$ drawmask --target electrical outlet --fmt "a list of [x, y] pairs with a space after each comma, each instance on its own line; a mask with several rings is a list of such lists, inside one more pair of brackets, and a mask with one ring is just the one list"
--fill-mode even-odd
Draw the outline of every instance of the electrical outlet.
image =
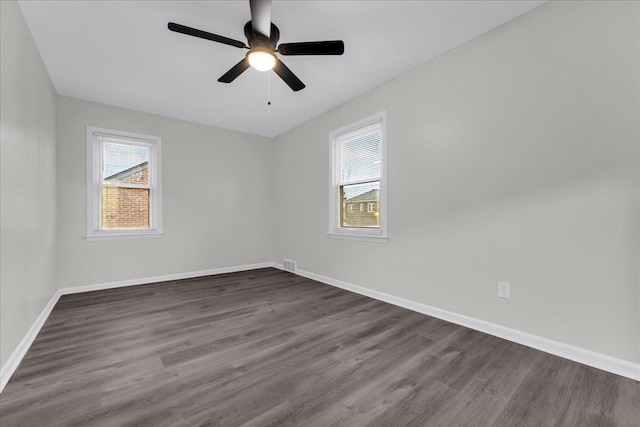
[[510, 299], [510, 283], [508, 282], [498, 282], [498, 297], [508, 299]]

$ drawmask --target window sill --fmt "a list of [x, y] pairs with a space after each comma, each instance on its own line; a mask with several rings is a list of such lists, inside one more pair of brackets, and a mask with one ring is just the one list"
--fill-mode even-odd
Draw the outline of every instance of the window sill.
[[152, 238], [159, 238], [163, 236], [163, 232], [153, 231], [132, 231], [130, 232], [97, 232], [97, 233], [85, 236], [86, 241], [118, 240], [123, 239], [129, 239]]
[[337, 232], [328, 232], [327, 235], [329, 238], [336, 239], [363, 241], [379, 243], [385, 243], [385, 244], [389, 242], [389, 237], [385, 235], [377, 234], [376, 235], [370, 234], [351, 233]]

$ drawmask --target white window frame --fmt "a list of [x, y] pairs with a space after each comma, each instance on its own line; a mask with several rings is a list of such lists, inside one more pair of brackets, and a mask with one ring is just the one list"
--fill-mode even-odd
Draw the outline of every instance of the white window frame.
[[[161, 237], [163, 233], [162, 224], [161, 146], [161, 138], [159, 137], [109, 129], [91, 126], [87, 126], [86, 130], [87, 156], [87, 228], [85, 238], [89, 241], [103, 240], [108, 239]], [[102, 140], [104, 136], [112, 140], [119, 140], [124, 144], [148, 147], [149, 151], [150, 223], [150, 227], [143, 229], [101, 229], [102, 207], [101, 181], [102, 165]]]
[[367, 203], [367, 212], [370, 213], [374, 213], [376, 211], [375, 208], [375, 202], [371, 202]]
[[[387, 149], [386, 110], [332, 131], [329, 136], [331, 160], [329, 202], [330, 212], [328, 237], [332, 238], [387, 243], [389, 239], [387, 224], [388, 224], [387, 207]], [[380, 148], [381, 160], [379, 198], [380, 227], [375, 229], [369, 228], [344, 227], [340, 226], [340, 195], [341, 173], [340, 142], [354, 133], [373, 126], [379, 126], [381, 133], [381, 141]]]

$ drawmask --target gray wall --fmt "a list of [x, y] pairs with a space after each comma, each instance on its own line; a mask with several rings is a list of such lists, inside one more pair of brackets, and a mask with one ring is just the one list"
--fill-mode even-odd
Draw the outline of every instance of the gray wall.
[[[639, 226], [639, 6], [637, 2], [551, 2], [358, 97], [276, 138], [274, 156], [275, 188], [287, 190], [276, 192], [278, 246], [275, 259], [295, 258], [300, 269], [627, 360], [640, 363]], [[328, 239], [329, 131], [382, 110], [388, 111], [388, 175], [390, 244]], [[497, 281], [511, 281], [511, 300], [497, 299]]]
[[[58, 260], [59, 264], [58, 283], [60, 287], [95, 284], [264, 262], [272, 259], [273, 226], [273, 200], [271, 196], [272, 168], [272, 145], [269, 139], [61, 96], [58, 100]], [[162, 167], [164, 234], [162, 238], [86, 241], [86, 125], [158, 136], [162, 138]]]
[[56, 94], [18, 5], [12, 1], [1, 1], [0, 9], [0, 182], [0, 366], [4, 364], [43, 309], [57, 288], [55, 280], [56, 177], [56, 112], [55, 108]]

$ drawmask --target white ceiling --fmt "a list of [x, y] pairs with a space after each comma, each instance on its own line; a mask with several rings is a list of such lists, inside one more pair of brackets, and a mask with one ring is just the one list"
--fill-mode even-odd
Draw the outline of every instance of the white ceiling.
[[[280, 58], [308, 86], [300, 92], [294, 92], [272, 72], [260, 72], [250, 68], [231, 84], [220, 83], [216, 80], [243, 57], [246, 51], [229, 46], [172, 32], [167, 29], [167, 23], [171, 21], [246, 42], [242, 27], [250, 19], [249, 2], [244, 0], [224, 1], [30, 1], [19, 2], [57, 92], [63, 95], [269, 137], [275, 136], [357, 95], [540, 5], [545, 0], [423, 1], [273, 1], [272, 20], [281, 29], [280, 43], [340, 39], [345, 42], [345, 54], [341, 56], [289, 56]], [[272, 105], [266, 105], [270, 79]]]

